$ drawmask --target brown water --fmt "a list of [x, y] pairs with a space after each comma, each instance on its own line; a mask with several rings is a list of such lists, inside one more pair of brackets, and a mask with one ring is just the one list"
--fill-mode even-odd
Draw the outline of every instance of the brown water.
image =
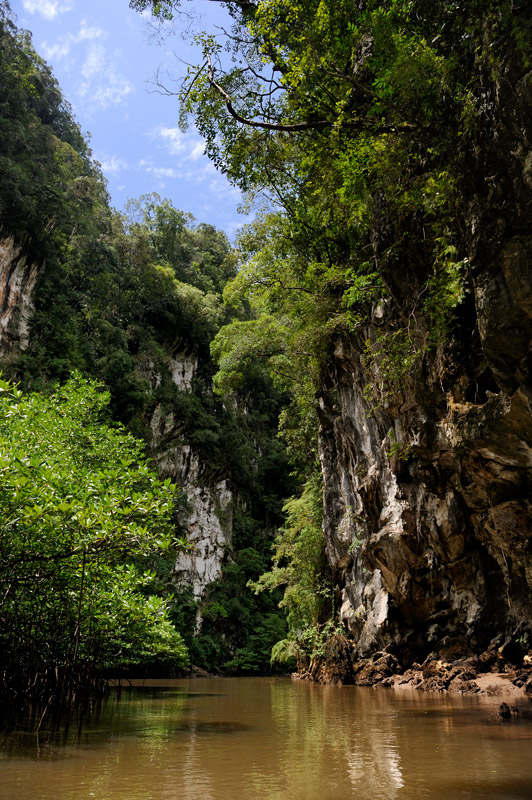
[[81, 736], [60, 745], [45, 735], [16, 734], [0, 741], [0, 800], [351, 800], [451, 800], [532, 798], [532, 723], [524, 718], [504, 724], [494, 718], [500, 701], [438, 696], [409, 691], [348, 687], [326, 687], [282, 679], [239, 679], [153, 681], [141, 688], [124, 691], [120, 703], [112, 697], [99, 718], [86, 726]]

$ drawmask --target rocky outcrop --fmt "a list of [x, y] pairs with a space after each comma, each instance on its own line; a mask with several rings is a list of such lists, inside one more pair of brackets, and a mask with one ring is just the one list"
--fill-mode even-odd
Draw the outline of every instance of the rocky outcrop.
[[197, 359], [183, 352], [175, 354], [168, 359], [168, 367], [174, 384], [184, 391], [192, 391], [192, 381], [197, 370]]
[[532, 524], [528, 487], [531, 478], [532, 416], [523, 388], [511, 394], [501, 391], [483, 404], [456, 403], [450, 394], [441, 417], [425, 416], [419, 406], [375, 411], [363, 397], [364, 373], [354, 347], [344, 342], [337, 350], [333, 364], [334, 406], [321, 399], [321, 453], [325, 487], [325, 533], [328, 559], [335, 570], [341, 592], [339, 616], [357, 643], [357, 655], [366, 656], [376, 649], [393, 646], [417, 654], [460, 636], [470, 647], [484, 649], [496, 633], [511, 638], [529, 632], [532, 609], [529, 594], [532, 578], [532, 554], [530, 547]]
[[[220, 577], [223, 559], [232, 541], [233, 496], [227, 479], [207, 475], [206, 466], [185, 440], [179, 426], [172, 413], [165, 412], [159, 404], [151, 417], [152, 449], [161, 475], [171, 478], [181, 488], [186, 500], [180, 520], [191, 546], [190, 550], [179, 553], [174, 572], [176, 585], [191, 586], [195, 600], [200, 601], [208, 584]], [[192, 355], [177, 353], [169, 359], [168, 368], [174, 383], [183, 391], [191, 391], [192, 379], [197, 369], [197, 359]]]
[[[398, 326], [402, 290], [405, 297], [413, 286], [396, 286], [395, 312], [377, 305], [367, 326], [354, 337], [340, 336], [324, 373], [319, 401], [321, 462], [324, 482], [324, 530], [327, 556], [336, 578], [336, 607], [351, 647], [350, 665], [344, 679], [350, 680], [379, 653], [394, 657], [403, 671], [429, 658], [452, 661], [495, 648], [508, 660], [519, 664], [532, 640], [532, 385], [532, 191], [532, 82], [529, 75], [508, 75], [494, 93], [491, 130], [486, 131], [485, 146], [463, 180], [467, 206], [462, 228], [462, 252], [467, 253], [469, 295], [459, 312], [454, 334], [442, 345], [421, 354], [409, 382], [380, 397], [370, 396], [365, 386], [376, 377], [368, 372], [367, 343], [376, 341], [386, 327]], [[405, 283], [416, 273], [416, 263], [404, 264]], [[377, 262], [382, 239], [378, 231], [373, 238]]]
[[4, 362], [9, 359], [14, 349], [23, 350], [29, 345], [29, 325], [33, 309], [33, 293], [40, 270], [38, 265], [29, 261], [15, 241], [13, 237], [0, 238], [0, 356]]
[[186, 531], [188, 540], [191, 546], [189, 550], [178, 555], [174, 571], [176, 584], [180, 586], [192, 586], [195, 600], [201, 600], [208, 584], [220, 578], [223, 558], [232, 542], [232, 527], [233, 497], [227, 480], [206, 481], [203, 467], [198, 456], [185, 443], [168, 451], [158, 460], [162, 474], [171, 476], [182, 489], [186, 498], [185, 510], [181, 521]]
[[223, 559], [232, 543], [232, 528], [233, 496], [227, 480], [220, 480], [209, 485], [202, 484], [201, 477], [202, 472], [199, 460], [186, 445], [182, 449], [182, 461], [187, 462], [186, 468], [181, 472], [190, 510], [187, 516], [187, 536], [192, 548], [178, 555], [175, 570], [176, 582], [180, 585], [192, 585], [195, 600], [200, 600], [203, 596], [207, 585], [220, 577]]

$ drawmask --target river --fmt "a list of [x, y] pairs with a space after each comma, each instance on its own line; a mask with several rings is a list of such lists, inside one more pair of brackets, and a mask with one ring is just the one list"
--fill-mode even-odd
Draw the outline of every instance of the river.
[[98, 717], [86, 724], [79, 738], [73, 731], [65, 743], [44, 732], [38, 735], [16, 732], [0, 741], [0, 800], [351, 800], [477, 800], [481, 798], [512, 800], [532, 799], [532, 724], [525, 713], [505, 724], [495, 718], [500, 699], [446, 696], [405, 690], [323, 686], [277, 678], [222, 678], [151, 681], [123, 691], [120, 700], [113, 694]]

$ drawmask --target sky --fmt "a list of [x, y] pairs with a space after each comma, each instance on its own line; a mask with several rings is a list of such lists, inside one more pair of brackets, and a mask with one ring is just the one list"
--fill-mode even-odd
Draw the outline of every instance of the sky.
[[[232, 239], [246, 218], [237, 211], [242, 196], [203, 154], [204, 143], [193, 126], [184, 134], [178, 128], [178, 102], [176, 97], [169, 97], [156, 92], [152, 83], [158, 70], [178, 76], [186, 69], [179, 59], [194, 64], [197, 54], [179, 30], [167, 31], [164, 37], [156, 35], [147, 15], [141, 15], [131, 10], [126, 0], [10, 0], [17, 27], [32, 31], [34, 48], [49, 64], [84, 133], [90, 132], [90, 140], [95, 159], [101, 163], [113, 205], [120, 210], [128, 200], [153, 191], [170, 200], [176, 208], [192, 213], [198, 222], [209, 223], [224, 231]], [[225, 23], [225, 11], [216, 4], [205, 0], [196, 0], [193, 4], [182, 4], [188, 12], [196, 11], [208, 25]], [[190, 19], [185, 24], [201, 25], [201, 21]]]

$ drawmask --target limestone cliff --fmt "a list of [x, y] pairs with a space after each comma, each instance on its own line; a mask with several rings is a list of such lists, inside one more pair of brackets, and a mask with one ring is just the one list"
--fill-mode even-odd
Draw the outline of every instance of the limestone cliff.
[[33, 293], [39, 273], [39, 266], [32, 262], [23, 254], [21, 246], [15, 243], [14, 237], [0, 238], [0, 358], [4, 361], [8, 360], [14, 349], [23, 350], [27, 347], [29, 340], [29, 322], [33, 309]]
[[[223, 558], [232, 542], [232, 522], [233, 496], [227, 479], [206, 477], [207, 465], [202, 462], [199, 456], [184, 439], [179, 424], [172, 413], [166, 413], [159, 404], [155, 409], [151, 419], [152, 440], [151, 446], [161, 474], [170, 478], [181, 487], [186, 499], [181, 521], [192, 547], [189, 551], [179, 554], [175, 567], [175, 582], [181, 586], [192, 586], [194, 599], [200, 602], [208, 585], [220, 577]], [[176, 353], [168, 361], [168, 368], [174, 382], [182, 392], [192, 391], [192, 379], [197, 368], [197, 358], [187, 353]]]
[[[324, 373], [319, 401], [321, 462], [324, 481], [325, 539], [328, 559], [335, 573], [337, 615], [348, 634], [348, 664], [343, 678], [353, 679], [352, 666], [384, 650], [396, 656], [403, 670], [434, 652], [447, 657], [482, 653], [490, 646], [517, 663], [532, 642], [532, 507], [529, 496], [532, 479], [531, 347], [532, 310], [532, 75], [509, 69], [486, 96], [487, 123], [481, 144], [468, 158], [461, 182], [466, 211], [455, 221], [468, 262], [468, 291], [452, 332], [444, 343], [423, 352], [407, 387], [376, 400], [364, 389], [373, 378], [364, 355], [367, 341], [373, 341], [407, 309], [407, 298], [423, 287], [416, 284], [416, 253], [406, 254], [394, 291], [394, 307], [375, 305], [370, 323], [355, 336], [338, 336]], [[374, 220], [374, 254], [377, 264], [388, 243], [382, 208]], [[426, 333], [419, 322], [418, 338]]]

